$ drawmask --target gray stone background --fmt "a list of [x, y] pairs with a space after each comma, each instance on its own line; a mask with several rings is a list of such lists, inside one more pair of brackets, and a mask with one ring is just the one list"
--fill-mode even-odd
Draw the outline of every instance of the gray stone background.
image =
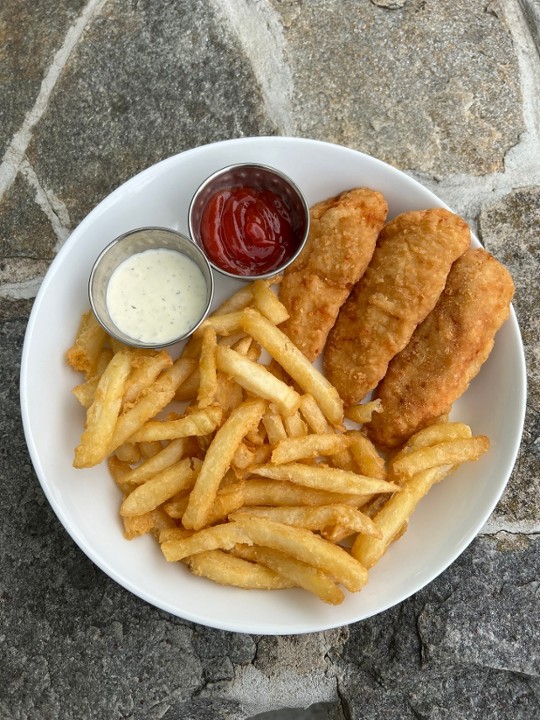
[[[0, 383], [2, 434], [0, 485], [0, 716], [1, 720], [114, 718], [177, 719], [310, 718], [322, 720], [540, 718], [540, 612], [539, 608], [540, 484], [539, 262], [540, 206], [540, 4], [539, 0], [123, 0], [2, 0], [0, 7]], [[517, 287], [515, 303], [523, 335], [529, 372], [529, 404], [521, 452], [505, 496], [476, 540], [440, 578], [406, 602], [370, 620], [341, 629], [304, 636], [262, 637], [219, 632], [176, 619], [132, 596], [91, 564], [64, 532], [42, 494], [26, 450], [19, 413], [18, 376], [23, 335], [33, 299], [52, 258], [73, 229], [102, 198], [137, 171], [182, 150], [221, 139], [267, 134], [312, 137], [358, 148], [400, 168], [427, 185], [468, 220], [487, 248], [511, 268]]]

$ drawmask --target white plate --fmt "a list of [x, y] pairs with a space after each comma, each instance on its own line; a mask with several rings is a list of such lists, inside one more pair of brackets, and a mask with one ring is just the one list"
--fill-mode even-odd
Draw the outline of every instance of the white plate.
[[[83, 427], [83, 412], [69, 391], [80, 380], [65, 364], [63, 354], [74, 338], [81, 313], [87, 309], [87, 280], [95, 256], [116, 236], [138, 226], [159, 225], [186, 232], [188, 203], [198, 184], [214, 171], [233, 162], [254, 161], [272, 165], [289, 175], [303, 190], [310, 204], [352, 187], [364, 185], [380, 190], [388, 200], [391, 217], [404, 211], [445, 205], [436, 196], [406, 175], [377, 160], [350, 149], [311, 140], [273, 137], [232, 140], [194, 149], [158, 163], [122, 185], [89, 214], [70, 237], [53, 262], [38, 293], [27, 328], [21, 368], [21, 399], [24, 428], [33, 464], [47, 498], [62, 524], [86, 555], [113, 579], [142, 599], [177, 616], [212, 627], [259, 634], [288, 634], [318, 631], [358, 621], [383, 611], [410, 596], [439, 575], [472, 541], [499, 500], [514, 465], [523, 426], [525, 403], [525, 367], [518, 325], [514, 313], [498, 334], [494, 351], [464, 397], [455, 406], [453, 416], [471, 424], [474, 432], [489, 435], [493, 448], [479, 462], [464, 467], [432, 490], [419, 506], [404, 537], [392, 547], [370, 574], [368, 585], [360, 594], [349, 595], [341, 606], [329, 607], [301, 590], [262, 592], [226, 588], [193, 576], [180, 564], [167, 564], [153, 538], [143, 537], [130, 542], [124, 540], [118, 514], [120, 496], [104, 465], [85, 471], [72, 469], [73, 452]], [[216, 304], [237, 287], [239, 283], [217, 275]]]

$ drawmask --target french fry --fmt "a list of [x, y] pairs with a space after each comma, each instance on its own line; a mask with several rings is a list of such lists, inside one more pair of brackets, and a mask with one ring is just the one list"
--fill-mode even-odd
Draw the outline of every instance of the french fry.
[[367, 580], [367, 572], [363, 565], [354, 558], [344, 549], [325, 540], [308, 530], [274, 522], [265, 518], [260, 518], [239, 513], [231, 516], [233, 521], [230, 525], [239, 527], [249, 539], [248, 544], [254, 544], [280, 551], [319, 569], [329, 575], [352, 592], [357, 592], [364, 586]]
[[244, 403], [234, 410], [217, 432], [214, 439], [207, 452], [195, 486], [191, 493], [187, 509], [183, 517], [183, 523], [186, 528], [198, 530], [204, 526], [220, 484], [231, 463], [238, 446], [249, 431], [257, 427], [266, 409], [266, 403], [262, 400], [252, 400]]
[[130, 464], [134, 464], [140, 462], [140, 451], [138, 446], [134, 443], [127, 442], [117, 448], [116, 453], [117, 457], [121, 460]]
[[168, 562], [175, 562], [202, 552], [219, 549], [226, 550], [232, 549], [236, 544], [241, 543], [252, 544], [250, 539], [240, 524], [232, 523], [226, 523], [202, 529], [185, 538], [164, 541], [161, 545], [161, 549]]
[[342, 451], [350, 446], [352, 439], [347, 435], [327, 433], [318, 435], [309, 435], [301, 437], [288, 438], [280, 441], [272, 452], [271, 461], [274, 464], [281, 464], [295, 462], [299, 460], [334, 454]]
[[386, 471], [384, 459], [378, 453], [372, 442], [364, 435], [360, 432], [356, 431], [351, 431], [347, 434], [351, 441], [350, 450], [356, 464], [358, 472], [362, 474], [380, 479], [386, 479]]
[[355, 508], [342, 504], [331, 504], [333, 505], [309, 506], [282, 506], [278, 507], [256, 506], [245, 506], [238, 510], [235, 516], [239, 513], [264, 517], [274, 521], [297, 527], [302, 527], [314, 531], [320, 531], [333, 526], [340, 525], [348, 529], [348, 534], [359, 533], [380, 537], [381, 533], [372, 520]]
[[197, 404], [200, 408], [204, 408], [210, 405], [214, 402], [217, 391], [216, 349], [217, 343], [215, 328], [207, 328], [203, 333], [199, 367], [200, 380], [197, 397]]
[[334, 605], [340, 604], [344, 599], [344, 594], [329, 575], [308, 564], [276, 550], [257, 546], [237, 546], [233, 552], [248, 560], [257, 562], [274, 572], [280, 577], [288, 579], [292, 586], [301, 587], [312, 593], [325, 602]]
[[127, 473], [123, 479], [126, 486], [132, 488], [136, 485], [142, 484], [163, 470], [179, 461], [186, 455], [191, 446], [190, 440], [186, 438], [180, 438], [172, 441], [167, 445], [158, 453]]
[[243, 312], [241, 320], [241, 327], [247, 332], [278, 362], [290, 376], [305, 392], [309, 392], [315, 399], [328, 420], [336, 426], [343, 421], [343, 404], [336, 389], [326, 379], [291, 342], [285, 334], [257, 311], [247, 308]]
[[262, 419], [263, 424], [266, 430], [269, 443], [273, 445], [287, 438], [287, 433], [282, 419], [279, 414], [268, 411], [265, 414]]
[[347, 504], [358, 507], [364, 503], [369, 496], [362, 494], [347, 494], [310, 488], [285, 481], [279, 481], [251, 478], [243, 484], [244, 505], [267, 505], [271, 506], [294, 505], [308, 505], [312, 506], [338, 503]]
[[331, 432], [332, 429], [312, 395], [308, 393], [301, 396], [300, 407], [300, 411], [312, 432], [319, 434]]
[[373, 519], [375, 524], [382, 534], [380, 538], [358, 535], [351, 549], [353, 556], [369, 569], [378, 561], [409, 519], [421, 498], [425, 496], [433, 484], [443, 479], [452, 469], [451, 465], [426, 469], [406, 481], [400, 493], [396, 494], [389, 499], [377, 513]]
[[466, 424], [457, 422], [453, 423], [441, 422], [426, 427], [414, 434], [407, 442], [402, 450], [399, 454], [400, 456], [414, 449], [435, 445], [441, 442], [457, 439], [464, 439], [472, 437], [472, 429]]
[[290, 415], [283, 415], [283, 423], [289, 438], [296, 438], [306, 436], [308, 431], [306, 424], [302, 419], [298, 411]]
[[374, 413], [382, 412], [382, 401], [379, 399], [378, 399], [364, 403], [351, 406], [345, 409], [345, 417], [350, 420], [359, 424], [364, 424], [370, 422], [373, 414]]
[[427, 469], [444, 465], [457, 465], [467, 461], [475, 461], [489, 449], [489, 439], [485, 436], [477, 436], [469, 438], [444, 441], [432, 446], [418, 448], [392, 461], [392, 474], [399, 477], [410, 477]]
[[138, 357], [133, 353], [136, 359], [132, 361], [132, 365], [133, 369], [127, 381], [123, 401], [123, 408], [127, 408], [133, 404], [146, 388], [148, 388], [156, 379], [162, 371], [172, 366], [173, 362], [171, 357], [167, 351], [161, 351], [153, 355], [146, 354]]
[[197, 397], [200, 385], [200, 379], [201, 379], [199, 367], [196, 367], [186, 380], [177, 388], [174, 398], [176, 401], [183, 402], [189, 402], [194, 401]]
[[168, 369], [163, 372], [152, 384], [145, 395], [131, 408], [118, 418], [108, 452], [114, 452], [121, 444], [127, 440], [148, 421], [164, 409], [174, 397], [177, 388], [189, 375], [194, 369], [194, 360], [180, 358]]
[[78, 330], [73, 345], [66, 353], [66, 359], [68, 364], [75, 370], [84, 373], [87, 379], [91, 378], [95, 371], [100, 353], [106, 340], [107, 336], [106, 332], [98, 322], [92, 312], [88, 311], [82, 315]]
[[139, 443], [139, 447], [140, 453], [142, 458], [147, 459], [153, 457], [157, 454], [163, 449], [161, 444], [158, 440], [153, 442], [143, 442]]
[[217, 365], [218, 369], [235, 380], [244, 389], [275, 404], [281, 413], [285, 415], [290, 415], [296, 411], [299, 406], [300, 400], [299, 394], [292, 388], [276, 378], [266, 368], [229, 348], [219, 346], [216, 351]]
[[186, 558], [186, 562], [193, 574], [210, 579], [216, 583], [246, 589], [271, 590], [289, 588], [295, 585], [286, 578], [282, 577], [267, 566], [246, 560], [224, 552], [220, 550], [209, 550]]
[[105, 348], [101, 350], [98, 358], [95, 371], [91, 378], [73, 388], [72, 392], [83, 407], [89, 408], [93, 401], [99, 380], [113, 356], [112, 349]]
[[243, 311], [241, 310], [226, 314], [208, 316], [195, 332], [194, 336], [202, 336], [206, 329], [213, 328], [217, 335], [226, 336], [238, 332], [242, 327], [241, 323], [243, 315]]
[[256, 280], [253, 285], [253, 296], [254, 304], [257, 310], [275, 325], [278, 325], [289, 318], [289, 312], [274, 293], [263, 280]]
[[186, 458], [167, 468], [143, 484], [136, 487], [124, 500], [120, 509], [121, 516], [126, 517], [138, 516], [153, 510], [182, 490], [190, 489], [194, 484], [197, 472], [200, 467], [201, 463], [190, 458]]
[[252, 469], [253, 474], [275, 480], [284, 480], [317, 489], [341, 493], [358, 494], [391, 493], [400, 489], [399, 485], [381, 480], [326, 466], [316, 465], [306, 465], [299, 463], [290, 463], [282, 465], [265, 465]]
[[145, 442], [171, 440], [184, 437], [203, 436], [208, 435], [214, 431], [222, 421], [223, 412], [220, 406], [215, 405], [195, 410], [175, 420], [151, 421], [147, 422], [129, 438], [131, 442]]
[[94, 400], [87, 412], [86, 428], [81, 437], [80, 443], [75, 450], [74, 466], [78, 468], [90, 467], [103, 461], [108, 454], [109, 444], [114, 432], [120, 410], [124, 385], [130, 371], [130, 357], [128, 353], [120, 352], [113, 357], [100, 379], [96, 391]]

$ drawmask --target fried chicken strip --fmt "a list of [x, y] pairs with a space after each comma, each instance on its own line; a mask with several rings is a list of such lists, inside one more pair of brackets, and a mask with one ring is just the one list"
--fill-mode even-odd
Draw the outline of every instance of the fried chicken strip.
[[322, 351], [329, 331], [334, 324], [340, 308], [365, 270], [372, 256], [377, 238], [387, 216], [387, 204], [381, 193], [365, 188], [356, 188], [317, 204], [310, 209], [310, 231], [307, 243], [300, 256], [286, 271], [280, 287], [280, 299], [289, 311], [290, 318], [280, 327], [312, 362]]
[[434, 307], [445, 285], [446, 279], [453, 262], [466, 250], [470, 243], [470, 230], [463, 219], [444, 209], [436, 208], [401, 214], [387, 224], [382, 230], [369, 266], [341, 309], [336, 323], [329, 335], [324, 357], [324, 366], [327, 377], [337, 389], [346, 405], [357, 403], [378, 384], [385, 374], [390, 360], [405, 347], [416, 327]]
[[509, 315], [514, 286], [509, 272], [484, 249], [469, 249], [456, 261], [449, 274], [445, 290], [435, 308], [417, 329], [406, 348], [392, 360], [385, 377], [376, 393], [382, 401], [382, 412], [374, 415], [367, 426], [369, 437], [379, 446], [390, 449], [401, 445], [420, 429], [430, 424], [439, 416], [450, 411], [453, 402], [462, 395], [491, 352], [495, 335]]

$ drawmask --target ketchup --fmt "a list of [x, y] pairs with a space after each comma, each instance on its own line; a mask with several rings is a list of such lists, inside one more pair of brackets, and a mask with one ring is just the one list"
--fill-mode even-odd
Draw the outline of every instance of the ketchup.
[[244, 276], [264, 274], [276, 269], [292, 256], [297, 248], [299, 240], [295, 235], [291, 211], [280, 197], [271, 191], [249, 187], [236, 187], [219, 190], [211, 196], [203, 211], [201, 223], [201, 238], [203, 246], [210, 260], [220, 268], [232, 274]]

